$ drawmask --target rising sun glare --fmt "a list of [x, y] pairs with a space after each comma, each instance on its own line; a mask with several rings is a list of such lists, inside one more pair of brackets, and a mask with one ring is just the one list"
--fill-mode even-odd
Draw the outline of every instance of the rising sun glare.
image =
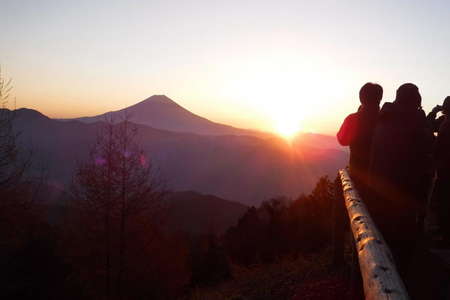
[[292, 140], [303, 128], [301, 126], [302, 117], [301, 113], [302, 109], [293, 103], [288, 102], [277, 106], [272, 106], [272, 111], [270, 115], [273, 131], [282, 137], [288, 140]]
[[292, 140], [300, 131], [305, 130], [304, 123], [311, 113], [315, 103], [311, 102], [313, 98], [314, 92], [317, 88], [316, 84], [321, 81], [305, 77], [298, 73], [267, 68], [260, 70], [255, 66], [253, 71], [248, 71], [248, 73], [241, 73], [239, 77], [236, 76], [235, 81], [227, 87], [227, 90], [233, 93], [230, 97], [236, 97], [236, 95], [251, 108], [257, 108], [265, 122], [264, 127], [268, 130], [273, 132], [288, 140]]
[[278, 120], [275, 126], [275, 129], [278, 134], [285, 138], [289, 140], [293, 138], [298, 134], [300, 130], [300, 126], [298, 120], [286, 119], [281, 119], [283, 120]]

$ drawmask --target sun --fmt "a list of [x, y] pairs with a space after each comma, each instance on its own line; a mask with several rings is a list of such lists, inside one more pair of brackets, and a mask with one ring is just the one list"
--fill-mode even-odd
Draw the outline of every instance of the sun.
[[271, 111], [270, 115], [273, 131], [282, 137], [289, 141], [290, 141], [296, 137], [302, 129], [302, 125], [304, 118], [303, 114], [304, 108], [302, 110], [303, 103], [299, 101], [294, 101], [290, 102], [286, 101], [285, 103], [272, 103], [270, 111]]
[[286, 139], [290, 140], [294, 138], [300, 131], [300, 122], [298, 119], [292, 118], [286, 117], [288, 118], [281, 118], [275, 121], [275, 128], [274, 128], [277, 133]]
[[282, 65], [277, 64], [273, 65], [267, 65], [267, 60], [249, 66], [246, 70], [238, 74], [233, 74], [232, 80], [224, 86], [225, 95], [228, 95], [232, 99], [241, 99], [234, 102], [243, 107], [242, 114], [246, 114], [248, 110], [254, 111], [260, 121], [261, 127], [280, 136], [289, 141], [291, 141], [302, 131], [309, 127], [309, 121], [319, 105], [313, 100], [321, 86], [321, 82], [319, 77], [310, 72], [306, 73], [304, 66], [287, 62]]

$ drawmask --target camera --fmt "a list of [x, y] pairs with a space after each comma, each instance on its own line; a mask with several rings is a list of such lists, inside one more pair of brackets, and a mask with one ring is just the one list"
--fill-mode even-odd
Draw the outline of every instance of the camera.
[[439, 112], [440, 111], [442, 111], [443, 107], [442, 105], [435, 105], [437, 106], [433, 109]]

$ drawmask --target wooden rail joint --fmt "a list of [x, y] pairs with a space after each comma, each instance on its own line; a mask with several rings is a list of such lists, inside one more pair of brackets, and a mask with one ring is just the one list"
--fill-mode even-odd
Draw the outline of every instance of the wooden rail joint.
[[393, 257], [389, 248], [380, 232], [379, 232], [368, 211], [363, 201], [359, 195], [351, 179], [347, 170], [344, 169], [339, 171], [342, 184], [345, 203], [354, 239], [359, 262], [360, 270], [363, 281], [365, 298], [369, 300], [388, 299], [409, 299], [408, 295], [402, 280], [397, 271]]

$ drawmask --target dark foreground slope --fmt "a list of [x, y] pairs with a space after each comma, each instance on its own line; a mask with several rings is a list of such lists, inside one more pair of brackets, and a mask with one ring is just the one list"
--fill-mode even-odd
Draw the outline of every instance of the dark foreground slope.
[[[178, 133], [156, 129], [138, 124], [138, 140], [160, 174], [167, 182], [168, 187], [176, 191], [192, 190], [251, 205], [259, 204], [263, 200], [280, 195], [295, 196], [303, 192], [308, 192], [319, 177], [326, 174], [334, 176], [336, 172], [346, 162], [346, 154], [340, 150], [316, 147], [312, 143], [297, 144], [293, 147], [283, 140], [276, 138], [260, 138], [253, 136], [242, 136], [232, 135], [210, 136], [187, 133]], [[89, 124], [77, 121], [60, 121], [51, 119], [34, 110], [20, 109], [16, 111], [15, 127], [20, 133], [20, 140], [23, 147], [32, 149], [35, 167], [43, 167], [47, 172], [51, 184], [64, 186], [69, 182], [78, 162], [85, 160], [96, 138], [97, 133], [102, 123], [96, 122]]]

